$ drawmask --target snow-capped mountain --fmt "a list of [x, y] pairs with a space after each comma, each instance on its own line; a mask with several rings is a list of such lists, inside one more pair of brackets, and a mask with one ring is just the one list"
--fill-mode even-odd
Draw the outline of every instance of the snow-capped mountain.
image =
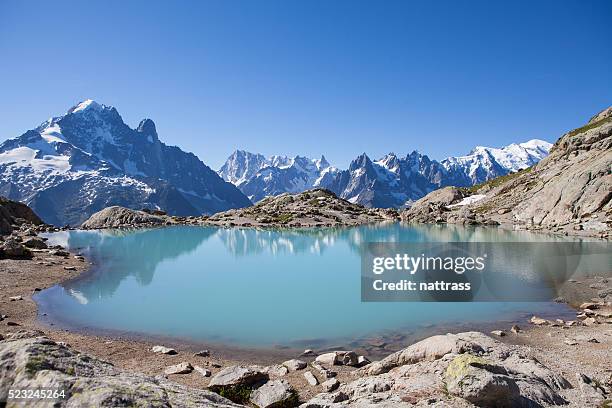
[[433, 190], [450, 185], [464, 187], [476, 184], [532, 166], [547, 155], [553, 144], [535, 139], [521, 144], [512, 144], [503, 148], [477, 147], [466, 156], [450, 157], [439, 162], [415, 151], [403, 158], [398, 158], [395, 154], [391, 153], [376, 161], [372, 161], [365, 153], [357, 157], [351, 164], [348, 170], [339, 172], [330, 189], [344, 199], [370, 207], [405, 207]]
[[126, 125], [115, 108], [87, 100], [73, 107], [63, 116], [51, 118], [38, 127], [0, 145], [0, 195], [28, 203], [47, 223], [77, 225], [93, 213], [107, 206], [120, 205], [135, 208], [149, 207], [160, 208], [177, 215], [193, 215], [216, 212], [251, 205], [250, 201], [233, 185], [224, 181], [193, 154], [184, 152], [177, 147], [166, 145], [159, 140], [153, 120], [144, 119], [135, 130]]
[[323, 156], [319, 161], [300, 157], [273, 156], [268, 159], [261, 155], [242, 151], [235, 151], [218, 172], [224, 179], [233, 183], [254, 202], [268, 195], [275, 195], [287, 192], [298, 192], [317, 186], [327, 188], [349, 201], [371, 207], [405, 207], [437, 188], [450, 185], [469, 186], [532, 166], [547, 155], [553, 144], [535, 139], [527, 142], [499, 148], [477, 146], [466, 156], [450, 157], [439, 162], [415, 151], [404, 157], [399, 157], [391, 153], [374, 162], [364, 153], [353, 160], [348, 169], [340, 171], [329, 165]]
[[477, 146], [467, 156], [450, 157], [440, 162], [448, 172], [448, 185], [465, 186], [481, 183], [492, 178], [500, 176], [532, 166], [542, 159], [547, 156], [552, 144], [538, 139], [534, 139], [527, 142], [518, 144], [512, 144], [502, 148], [496, 148]]
[[422, 197], [431, 191], [441, 186], [445, 170], [440, 164], [417, 152], [414, 151], [405, 157], [399, 159], [393, 152], [374, 162], [364, 153], [351, 162], [348, 170], [341, 171], [330, 186], [331, 190], [344, 199], [370, 207], [386, 208], [403, 206]]
[[328, 187], [334, 179], [338, 171], [328, 163], [323, 155], [320, 159], [313, 159], [297, 156], [291, 158], [286, 156], [273, 156], [266, 158], [262, 155], [236, 150], [227, 160], [218, 173], [225, 180], [235, 185], [254, 202], [258, 201], [267, 196], [281, 194], [285, 192], [295, 193], [316, 187]]

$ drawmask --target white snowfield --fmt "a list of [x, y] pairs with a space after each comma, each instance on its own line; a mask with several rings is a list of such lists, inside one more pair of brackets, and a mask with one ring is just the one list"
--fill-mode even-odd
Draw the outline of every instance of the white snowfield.
[[483, 194], [476, 194], [474, 195], [463, 198], [460, 202], [447, 206], [447, 208], [451, 208], [469, 205], [477, 202], [485, 198], [487, 196]]

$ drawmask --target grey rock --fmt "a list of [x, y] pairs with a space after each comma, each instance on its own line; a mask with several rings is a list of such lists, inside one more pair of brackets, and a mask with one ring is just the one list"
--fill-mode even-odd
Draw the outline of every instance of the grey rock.
[[306, 380], [311, 386], [315, 386], [319, 383], [317, 379], [310, 371], [307, 371], [303, 373], [303, 374]]
[[210, 351], [208, 350], [202, 350], [193, 354], [195, 355], [193, 356], [200, 357], [209, 357], [210, 355]]
[[5, 400], [9, 389], [34, 389], [45, 388], [52, 385], [66, 390], [67, 398], [45, 401], [49, 404], [61, 407], [72, 407], [93, 406], [97, 407], [136, 406], [166, 407], [175, 406], [204, 406], [214, 408], [236, 408], [241, 407], [210, 391], [186, 387], [160, 378], [156, 379], [142, 374], [122, 371], [114, 367], [110, 364], [84, 354], [73, 351], [70, 347], [63, 347], [44, 337], [26, 337], [40, 333], [22, 331], [17, 335], [0, 342], [0, 359], [4, 367], [13, 367], [9, 370], [2, 370], [0, 377], [0, 399]]
[[325, 381], [321, 384], [323, 388], [326, 392], [330, 392], [335, 391], [340, 385], [340, 383], [336, 378], [332, 378]]
[[210, 379], [209, 388], [214, 391], [222, 389], [223, 387], [246, 386], [252, 386], [258, 383], [267, 381], [270, 377], [261, 370], [256, 368], [243, 366], [228, 366], [217, 373]]
[[176, 365], [171, 366], [167, 367], [164, 371], [164, 374], [168, 375], [179, 374], [188, 374], [192, 372], [193, 370], [193, 366], [188, 362], [183, 362]]
[[172, 355], [178, 354], [176, 350], [175, 349], [159, 345], [157, 345], [152, 347], [151, 351], [155, 353], [159, 353], [163, 354]]
[[84, 228], [96, 229], [111, 228], [115, 228], [125, 226], [131, 226], [140, 224], [157, 225], [163, 225], [166, 221], [166, 217], [153, 215], [143, 211], [129, 209], [124, 207], [116, 206], [112, 206], [103, 209], [91, 215], [81, 226]]
[[307, 364], [307, 363], [301, 360], [296, 359], [292, 359], [286, 361], [281, 364], [286, 367], [291, 371], [295, 371], [300, 370], [306, 368]]
[[23, 241], [22, 243], [25, 247], [29, 248], [38, 249], [43, 249], [47, 248], [47, 245], [43, 239], [41, 238], [35, 237], [31, 237], [33, 238], [28, 238]]
[[194, 365], [194, 370], [201, 374], [204, 377], [210, 377], [212, 373], [211, 372], [210, 370], [204, 368], [197, 365], [195, 367]]
[[298, 395], [288, 382], [281, 380], [273, 380], [268, 382], [252, 392], [249, 400], [258, 407], [261, 408], [288, 407], [297, 405]]

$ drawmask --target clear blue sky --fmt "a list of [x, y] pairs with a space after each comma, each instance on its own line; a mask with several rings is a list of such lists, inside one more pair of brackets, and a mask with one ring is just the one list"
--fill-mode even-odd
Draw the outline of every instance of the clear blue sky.
[[326, 155], [333, 164], [344, 167], [363, 150], [375, 158], [391, 150], [402, 155], [416, 148], [436, 159], [467, 152], [475, 145], [502, 145], [535, 137], [553, 141], [564, 131], [579, 126], [599, 110], [612, 104], [612, 1], [312, 1], [195, 1], [191, 2], [113, 1], [33, 1], [0, 0], [0, 139], [14, 137], [87, 97], [117, 108], [128, 125], [135, 127], [141, 118], [152, 117], [162, 140], [193, 152], [216, 169], [235, 148], [270, 154]]

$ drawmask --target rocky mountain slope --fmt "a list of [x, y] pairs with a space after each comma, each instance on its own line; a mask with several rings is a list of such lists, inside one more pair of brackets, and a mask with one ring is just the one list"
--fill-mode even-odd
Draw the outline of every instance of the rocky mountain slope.
[[612, 208], [610, 203], [612, 198], [612, 109], [608, 108], [595, 116], [584, 126], [566, 133], [555, 143], [547, 157], [529, 169], [501, 177], [469, 189], [453, 189], [453, 199], [440, 201], [433, 193], [419, 201], [410, 209], [402, 213], [402, 218], [409, 221], [424, 222], [496, 223], [517, 225], [527, 229], [593, 235], [609, 236], [612, 225]]
[[168, 146], [160, 141], [153, 121], [145, 118], [135, 130], [126, 125], [115, 108], [88, 100], [75, 105], [64, 115], [52, 118], [20, 136], [6, 141], [0, 145], [0, 193], [11, 199], [26, 202], [48, 223], [78, 225], [91, 214], [110, 205], [119, 205], [135, 208], [162, 208], [172, 214], [191, 215], [214, 212], [251, 205], [250, 201], [231, 184], [224, 181], [194, 155], [173, 146]]
[[262, 155], [236, 150], [227, 160], [218, 173], [225, 180], [234, 184], [255, 203], [267, 196], [275, 196], [286, 192], [291, 193], [301, 192], [314, 188], [326, 188], [331, 182], [338, 171], [328, 163], [324, 156], [319, 159], [314, 159], [298, 156], [291, 158], [284, 156], [273, 156], [267, 159]]
[[448, 158], [439, 162], [415, 151], [402, 158], [392, 153], [374, 161], [364, 153], [353, 160], [347, 170], [339, 171], [328, 164], [324, 157], [317, 161], [300, 157], [291, 159], [281, 156], [274, 156], [268, 159], [261, 155], [242, 151], [235, 151], [218, 172], [225, 180], [233, 183], [255, 202], [266, 196], [281, 194], [285, 192], [300, 192], [315, 187], [328, 188], [342, 198], [368, 207], [383, 208], [398, 208], [407, 206], [435, 189], [449, 185], [470, 186], [532, 166], [547, 155], [552, 144], [535, 139], [524, 143], [510, 145], [502, 148], [476, 147], [468, 155]]

